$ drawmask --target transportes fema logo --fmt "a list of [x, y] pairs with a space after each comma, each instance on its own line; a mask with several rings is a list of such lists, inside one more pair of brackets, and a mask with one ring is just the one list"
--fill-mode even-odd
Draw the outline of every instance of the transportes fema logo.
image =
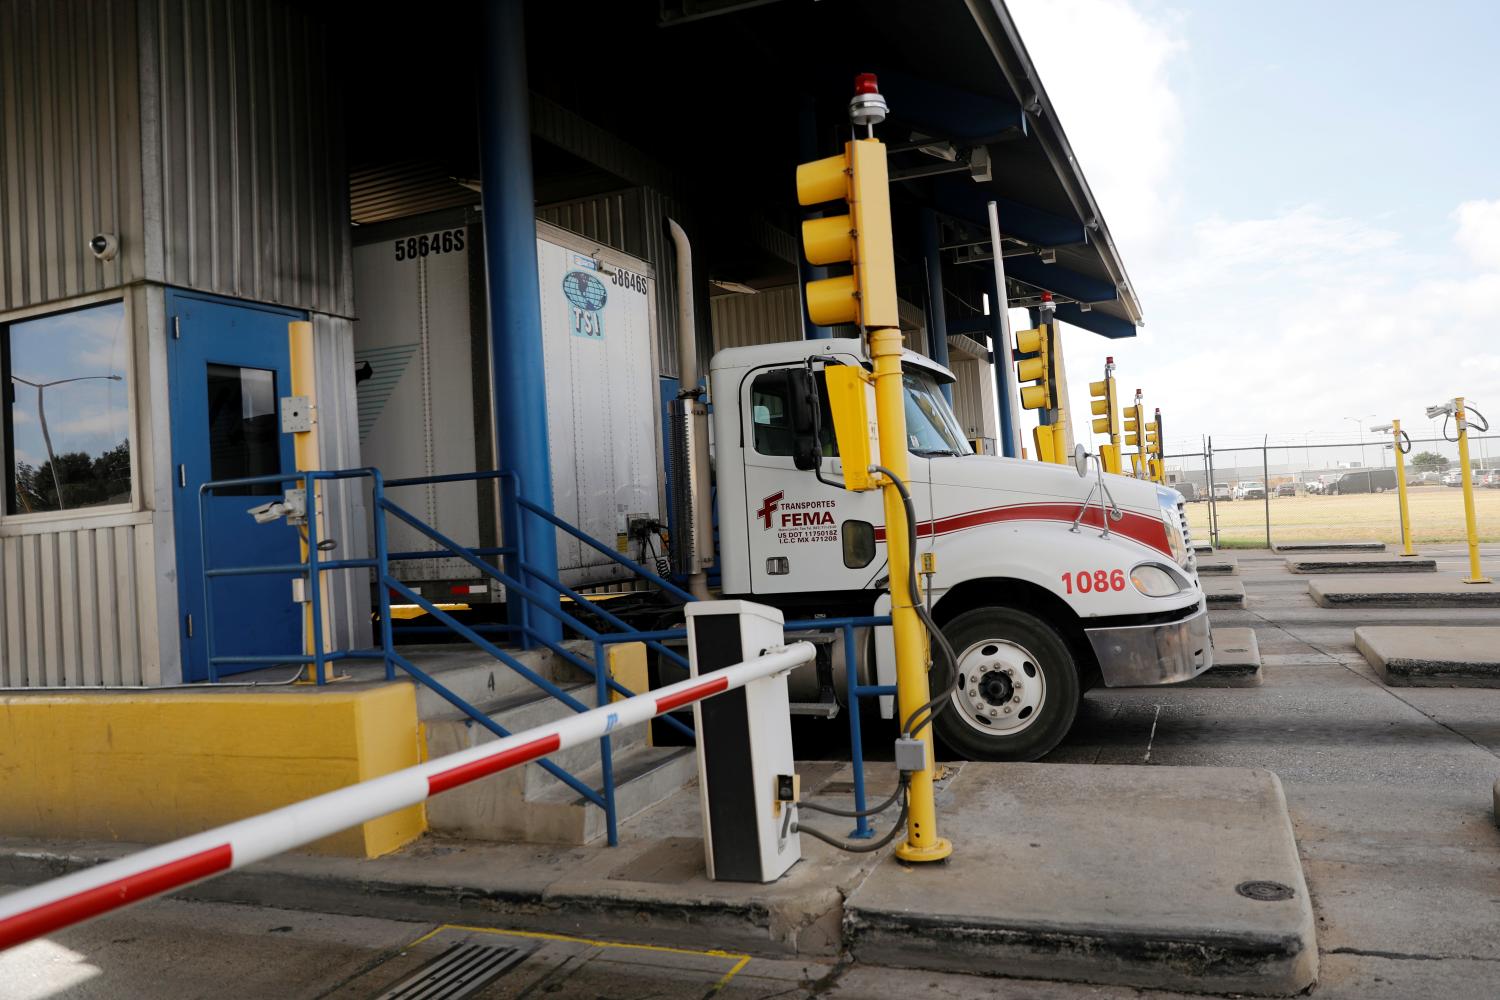
[[607, 288], [592, 270], [573, 269], [566, 273], [563, 279], [562, 289], [571, 306], [570, 313], [572, 335], [592, 339], [603, 338], [602, 312], [607, 300]]

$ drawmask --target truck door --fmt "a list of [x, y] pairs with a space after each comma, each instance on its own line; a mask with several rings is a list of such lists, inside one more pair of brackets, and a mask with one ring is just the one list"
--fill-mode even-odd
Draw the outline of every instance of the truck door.
[[[752, 371], [742, 382], [740, 402], [745, 433], [745, 501], [747, 505], [751, 586], [754, 593], [832, 592], [861, 590], [884, 571], [884, 547], [876, 545], [876, 529], [885, 523], [880, 492], [855, 493], [820, 481], [813, 472], [795, 469], [785, 366]], [[822, 391], [822, 477], [837, 483], [842, 478], [826, 391]], [[822, 371], [816, 376], [822, 390]]]

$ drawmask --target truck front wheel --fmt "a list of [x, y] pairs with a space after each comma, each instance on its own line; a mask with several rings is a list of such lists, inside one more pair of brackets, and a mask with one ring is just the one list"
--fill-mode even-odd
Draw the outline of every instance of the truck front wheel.
[[[969, 759], [992, 761], [1034, 761], [1049, 753], [1067, 734], [1076, 716], [1081, 691], [1078, 670], [1066, 642], [1052, 627], [1033, 615], [1010, 607], [985, 607], [963, 612], [942, 628], [958, 660], [959, 678], [950, 700], [933, 723], [936, 732], [949, 749]], [[952, 678], [944, 658], [936, 651], [932, 689], [942, 691]]]

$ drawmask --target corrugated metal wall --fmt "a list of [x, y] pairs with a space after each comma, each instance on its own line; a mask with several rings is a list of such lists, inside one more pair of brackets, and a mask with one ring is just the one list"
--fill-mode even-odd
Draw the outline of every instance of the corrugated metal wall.
[[144, 625], [155, 622], [158, 585], [154, 567], [151, 514], [74, 521], [54, 528], [39, 524], [34, 532], [0, 538], [0, 588], [7, 597], [0, 608], [0, 687], [28, 687], [58, 685], [137, 685], [161, 683], [158, 640], [155, 628]]
[[284, 1], [203, 3], [199, 0], [140, 0], [142, 47], [152, 55], [142, 61], [142, 125], [147, 219], [159, 218], [163, 237], [159, 253], [148, 256], [147, 277], [196, 289], [345, 316], [353, 314], [348, 222], [348, 194], [339, 93], [327, 78], [329, 34], [316, 15]]
[[[713, 350], [799, 340], [804, 336], [799, 285], [786, 285], [749, 293], [738, 293], [716, 296], [711, 301]], [[925, 320], [921, 309], [901, 299], [898, 305], [904, 345], [911, 350], [926, 353]], [[833, 337], [858, 337], [858, 327], [846, 326], [833, 328]]]
[[796, 340], [802, 338], [801, 308], [798, 285], [788, 285], [753, 293], [738, 293], [716, 296], [711, 299], [712, 336], [714, 350]]
[[[129, 0], [0, 0], [0, 312], [107, 289], [143, 276], [145, 229], [140, 198], [141, 150], [138, 135], [137, 40], [135, 4]], [[86, 244], [97, 233], [117, 234], [122, 250], [112, 262], [97, 261]]]

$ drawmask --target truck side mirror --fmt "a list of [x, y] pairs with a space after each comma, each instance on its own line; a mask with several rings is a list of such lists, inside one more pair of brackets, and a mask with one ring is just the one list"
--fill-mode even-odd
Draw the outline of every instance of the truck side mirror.
[[789, 422], [793, 435], [793, 451], [794, 467], [801, 471], [811, 471], [820, 467], [822, 458], [821, 447], [817, 431], [818, 396], [816, 383], [813, 374], [805, 368], [789, 368], [784, 371]]

